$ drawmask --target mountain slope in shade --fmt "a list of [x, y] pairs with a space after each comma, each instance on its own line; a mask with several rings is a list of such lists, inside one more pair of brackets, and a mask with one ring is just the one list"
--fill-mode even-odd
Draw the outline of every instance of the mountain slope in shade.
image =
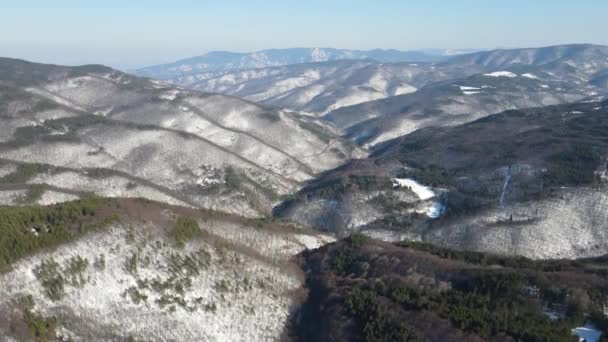
[[382, 243], [356, 235], [350, 238], [301, 254], [300, 262], [306, 272], [310, 294], [293, 326], [294, 334], [303, 340], [326, 341], [361, 341], [374, 339], [388, 341], [426, 340], [431, 341], [505, 341], [528, 340], [567, 341], [578, 340], [573, 329], [586, 330], [598, 335], [608, 335], [608, 320], [604, 314], [608, 281], [605, 274], [606, 257], [573, 261], [562, 260], [538, 261], [470, 252], [459, 252], [417, 243], [395, 244]]
[[[320, 121], [297, 113], [270, 109], [236, 98], [189, 91], [156, 81], [134, 77], [99, 65], [69, 68], [36, 64], [3, 58], [0, 62], [2, 119], [0, 157], [4, 160], [6, 177], [2, 181], [10, 191], [27, 191], [32, 184], [46, 184], [69, 193], [78, 192], [83, 184], [86, 191], [109, 193], [115, 196], [129, 196], [157, 191], [154, 199], [169, 197], [171, 202], [239, 212], [248, 215], [257, 215], [267, 212], [275, 200], [299, 187], [300, 182], [309, 179], [319, 172], [339, 165], [353, 156], [361, 156], [363, 152], [338, 137], [334, 129]], [[19, 177], [20, 170], [28, 168], [38, 170], [25, 177]], [[13, 193], [10, 198], [21, 195]]]

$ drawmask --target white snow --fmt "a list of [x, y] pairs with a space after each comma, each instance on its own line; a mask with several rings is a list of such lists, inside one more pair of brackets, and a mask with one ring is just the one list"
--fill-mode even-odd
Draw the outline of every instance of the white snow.
[[400, 95], [412, 93], [417, 91], [417, 88], [414, 87], [408, 84], [404, 84], [395, 88], [392, 95]]
[[540, 87], [547, 89], [545, 88], [549, 88], [549, 85], [543, 84], [539, 86], [542, 86]]
[[[421, 184], [416, 181], [411, 179], [401, 178], [394, 178], [393, 181], [393, 187], [406, 187], [412, 190], [420, 200], [424, 201], [432, 199], [436, 197], [436, 193], [430, 188]], [[434, 201], [429, 206], [417, 212], [426, 214], [430, 218], [435, 219], [440, 217], [443, 213], [445, 208], [443, 204], [438, 201]]]
[[553, 321], [561, 318], [561, 315], [557, 312], [546, 309], [542, 312], [547, 316], [548, 319]]
[[[88, 191], [104, 197], [126, 197], [133, 198], [140, 197], [175, 205], [190, 206], [190, 205], [158, 190], [144, 185], [139, 184], [135, 187], [130, 189], [128, 186], [130, 180], [126, 178], [114, 176], [97, 179], [89, 177], [79, 173], [69, 171], [52, 174], [41, 174], [34, 177], [28, 182], [32, 184], [48, 184], [60, 188], [75, 191]], [[53, 192], [45, 193], [39, 203], [44, 205], [72, 200], [75, 196]]]
[[78, 111], [87, 111], [84, 108], [68, 100], [54, 94], [45, 90], [36, 88], [26, 88], [25, 90], [28, 92], [48, 98], [60, 104], [70, 108], [71, 109]]
[[464, 91], [469, 90], [479, 90], [481, 89], [477, 87], [465, 86], [459, 86], [460, 90]]
[[13, 164], [9, 164], [7, 165], [0, 165], [0, 178], [13, 173], [17, 170], [17, 166]]
[[411, 179], [395, 178], [393, 182], [394, 187], [407, 187], [411, 189], [421, 200], [427, 200], [431, 198], [435, 197], [435, 194], [429, 187], [422, 185], [416, 181]]
[[513, 78], [517, 77], [517, 75], [511, 72], [507, 71], [497, 71], [495, 72], [484, 74], [484, 76], [495, 77], [506, 77]]
[[596, 328], [592, 323], [588, 323], [581, 327], [578, 327], [572, 330], [572, 333], [580, 338], [580, 341], [595, 342], [599, 341], [602, 332]]
[[17, 199], [21, 197], [26, 195], [26, 190], [3, 190], [5, 191], [0, 191], [0, 205], [13, 205]]
[[71, 194], [54, 191], [45, 191], [37, 202], [40, 205], [50, 205], [58, 203], [66, 202], [71, 201], [78, 199], [78, 196]]
[[463, 91], [463, 94], [468, 95], [472, 95], [482, 93], [478, 91]]
[[533, 79], [537, 79], [539, 78], [535, 75], [530, 73], [525, 73], [521, 75], [523, 77]]
[[444, 212], [445, 208], [443, 204], [439, 202], [434, 202], [432, 205], [425, 210], [425, 214], [430, 218], [435, 219], [439, 218]]
[[175, 100], [180, 92], [177, 90], [173, 89], [168, 91], [163, 93], [164, 94], [159, 95], [159, 98], [164, 100], [171, 101]]

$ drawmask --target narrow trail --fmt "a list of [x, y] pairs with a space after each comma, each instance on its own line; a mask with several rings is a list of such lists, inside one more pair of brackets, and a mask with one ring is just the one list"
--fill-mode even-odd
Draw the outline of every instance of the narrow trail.
[[504, 171], [504, 175], [505, 177], [503, 185], [502, 191], [499, 202], [500, 206], [503, 207], [505, 206], [505, 197], [507, 189], [508, 186], [511, 179], [511, 170], [509, 165]]

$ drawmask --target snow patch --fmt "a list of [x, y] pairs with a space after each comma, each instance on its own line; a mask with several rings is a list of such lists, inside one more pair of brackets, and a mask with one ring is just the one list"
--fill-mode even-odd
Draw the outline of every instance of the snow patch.
[[511, 72], [507, 71], [498, 71], [496, 72], [495, 72], [484, 74], [484, 76], [495, 77], [506, 77], [513, 78], [517, 77], [517, 75]]
[[1, 178], [8, 175], [13, 173], [17, 170], [17, 166], [13, 164], [8, 164], [6, 165], [0, 165], [0, 178]]
[[428, 187], [421, 184], [414, 180], [410, 179], [395, 178], [393, 181], [393, 187], [408, 187], [417, 195], [419, 199], [423, 200], [427, 200], [435, 197], [435, 193]]
[[171, 101], [175, 100], [180, 92], [177, 90], [173, 89], [168, 91], [163, 93], [164, 94], [159, 95], [159, 98], [164, 100]]
[[59, 203], [67, 202], [72, 201], [78, 199], [78, 196], [71, 194], [61, 192], [53, 191], [45, 191], [37, 202], [40, 205], [51, 205]]
[[[393, 187], [406, 187], [412, 190], [417, 196], [420, 200], [424, 201], [432, 199], [436, 197], [436, 193], [430, 188], [421, 184], [416, 181], [411, 179], [399, 178], [395, 178], [393, 181]], [[423, 213], [427, 215], [430, 219], [436, 219], [440, 217], [443, 213], [445, 209], [444, 205], [438, 201], [434, 201], [430, 206], [418, 212]]]
[[441, 217], [445, 210], [445, 208], [443, 204], [439, 202], [434, 202], [432, 205], [425, 210], [425, 213], [429, 218], [434, 219]]
[[572, 330], [573, 335], [579, 336], [580, 341], [595, 342], [599, 341], [602, 332], [596, 328], [593, 324], [588, 323], [581, 327], [578, 327]]
[[537, 79], [539, 78], [535, 75], [530, 73], [525, 73], [520, 76], [531, 79]]
[[472, 90], [479, 90], [481, 89], [477, 87], [465, 86], [459, 86], [459, 87], [461, 91]]

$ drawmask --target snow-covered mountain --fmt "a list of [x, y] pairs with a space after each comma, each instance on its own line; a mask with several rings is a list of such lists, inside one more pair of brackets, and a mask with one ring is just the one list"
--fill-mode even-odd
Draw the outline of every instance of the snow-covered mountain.
[[289, 49], [274, 49], [264, 50], [248, 53], [241, 53], [221, 51], [210, 52], [204, 55], [180, 60], [173, 63], [146, 67], [133, 71], [139, 75], [164, 80], [168, 80], [178, 77], [208, 72], [227, 71], [289, 65], [294, 64], [332, 61], [350, 59], [368, 59], [380, 62], [427, 62], [438, 61], [444, 58], [441, 53], [414, 51], [384, 50], [378, 49], [368, 51], [327, 48], [291, 48]]
[[505, 49], [478, 52], [456, 56], [445, 62], [445, 64], [457, 65], [462, 66], [467, 65], [489, 69], [498, 69], [512, 67], [518, 65], [526, 65], [543, 66], [547, 69], [570, 71], [569, 68], [579, 70], [580, 73], [588, 75], [593, 74], [606, 68], [608, 51], [608, 46], [585, 44], [573, 44], [569, 45], [561, 45], [537, 48]]
[[[498, 98], [493, 101], [503, 103], [494, 110], [488, 108], [487, 113], [494, 113], [505, 109], [568, 102], [581, 97], [565, 97], [560, 94], [564, 89], [571, 89], [579, 95], [591, 95], [606, 91], [607, 47], [591, 45], [566, 45], [542, 48], [499, 50], [460, 54], [468, 50], [449, 52], [442, 50], [428, 50], [427, 54], [446, 55], [443, 61], [394, 63], [379, 62], [382, 58], [359, 60], [320, 61], [313, 59], [314, 63], [290, 64], [263, 68], [256, 64], [245, 69], [204, 72], [194, 70], [162, 77], [171, 83], [187, 88], [232, 95], [274, 107], [302, 111], [318, 115], [330, 114], [329, 119], [344, 116], [337, 125], [342, 128], [350, 127], [360, 122], [361, 117], [371, 118], [380, 115], [393, 115], [395, 110], [405, 109], [411, 99], [419, 95], [401, 96], [421, 89], [425, 90], [417, 102], [426, 101], [429, 87], [437, 86], [441, 87], [443, 82], [460, 80], [475, 75], [492, 74], [496, 76], [515, 74], [528, 79], [544, 80], [542, 92], [552, 98], [539, 101], [527, 101], [523, 99], [511, 102]], [[386, 135], [386, 139], [408, 132], [400, 127], [410, 124], [390, 122], [395, 131]], [[467, 111], [472, 114], [484, 115], [484, 111], [464, 103], [454, 114]], [[431, 104], [428, 108], [418, 106], [418, 114], [426, 115], [437, 111]], [[535, 97], [528, 93], [529, 87], [522, 86], [519, 90], [522, 98]], [[435, 102], [450, 102], [448, 98], [434, 97]], [[518, 93], [512, 88], [507, 91], [515, 98]], [[395, 104], [394, 108], [383, 108], [387, 102]], [[493, 104], [485, 98], [481, 101], [489, 106]], [[554, 87], [546, 82], [562, 82]], [[350, 112], [356, 113], [350, 120]], [[457, 119], [454, 123], [463, 122]], [[398, 98], [404, 99], [402, 104]], [[393, 99], [382, 100], [397, 96]]]
[[435, 83], [410, 94], [390, 97], [357, 105], [340, 108], [327, 114], [324, 118], [334, 123], [345, 131], [345, 135], [360, 144], [373, 145], [407, 134], [424, 127], [454, 125], [460, 124], [509, 109], [536, 107], [579, 101], [588, 98], [592, 100], [602, 99], [600, 94], [606, 94], [608, 89], [602, 89], [590, 84], [577, 84], [543, 72], [534, 72], [518, 73], [507, 71], [500, 71], [486, 74], [478, 74], [468, 77]]
[[[267, 214], [274, 203], [320, 172], [340, 165], [352, 157], [365, 155], [363, 151], [339, 137], [337, 131], [323, 121], [291, 111], [275, 110], [232, 97], [190, 91], [157, 81], [134, 77], [102, 66], [66, 67], [37, 64], [2, 58], [0, 65], [2, 124], [0, 128], [0, 155], [4, 177], [0, 180], [8, 192], [3, 197], [10, 203], [36, 184], [50, 186], [60, 199], [86, 193], [117, 197], [143, 197], [175, 204], [218, 209], [250, 216]], [[54, 202], [50, 192], [36, 201]], [[22, 177], [24, 169], [36, 170]]]
[[431, 82], [449, 77], [449, 75], [425, 63], [401, 63], [383, 64], [368, 60], [344, 60], [330, 62], [299, 64], [286, 66], [226, 72], [195, 74], [171, 79], [170, 82], [187, 88], [232, 95], [275, 107], [302, 111], [317, 114], [324, 114], [335, 109], [342, 107], [412, 92]]
[[586, 99], [597, 100], [608, 94], [608, 89], [604, 80], [608, 69], [608, 47], [591, 45], [571, 45], [532, 49], [499, 50], [459, 56], [433, 66], [435, 70], [451, 77], [446, 81], [437, 81], [410, 94], [395, 96], [336, 109], [324, 117], [346, 131], [346, 135], [359, 143], [373, 145], [406, 134], [423, 127], [459, 124], [509, 109], [533, 107], [572, 102]]

